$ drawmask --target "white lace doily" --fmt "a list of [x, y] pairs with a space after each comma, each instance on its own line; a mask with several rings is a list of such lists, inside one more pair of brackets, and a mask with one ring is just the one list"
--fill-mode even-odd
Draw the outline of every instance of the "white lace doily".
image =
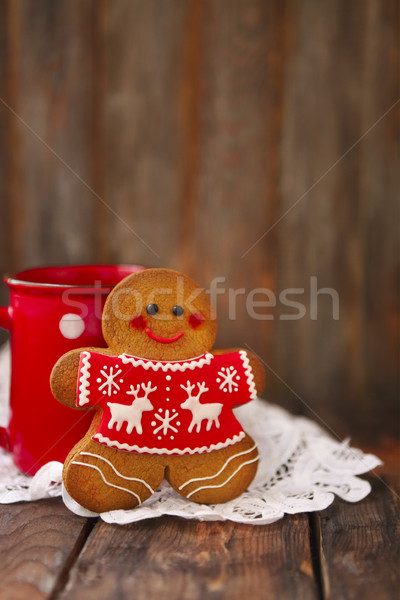
[[[180, 496], [164, 482], [159, 490], [139, 507], [129, 511], [116, 510], [100, 514], [101, 518], [108, 523], [123, 524], [164, 515], [170, 515], [201, 520], [227, 520], [255, 524], [268, 524], [280, 519], [286, 513], [291, 514], [322, 510], [333, 502], [335, 494], [350, 503], [362, 500], [370, 491], [370, 484], [356, 476], [372, 470], [382, 462], [377, 457], [349, 447], [348, 441], [337, 442], [315, 423], [303, 417], [294, 417], [284, 410], [262, 400], [255, 400], [247, 405], [236, 409], [235, 413], [245, 429], [258, 443], [261, 458], [256, 478], [246, 493], [231, 502], [210, 506], [196, 504]], [[0, 449], [0, 503], [34, 500], [62, 495], [66, 506], [75, 513], [82, 516], [98, 516], [81, 507], [69, 497], [61, 484], [62, 463], [51, 462], [42, 467], [33, 478], [22, 474], [14, 465], [9, 455]], [[9, 351], [6, 345], [0, 351], [0, 425], [6, 425], [9, 379]]]

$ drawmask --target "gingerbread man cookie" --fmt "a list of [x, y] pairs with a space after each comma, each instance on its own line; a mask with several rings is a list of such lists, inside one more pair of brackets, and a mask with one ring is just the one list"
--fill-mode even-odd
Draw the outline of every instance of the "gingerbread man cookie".
[[172, 487], [181, 495], [199, 503], [221, 503], [235, 498], [245, 490], [254, 478], [257, 469], [258, 455], [256, 444], [244, 431], [234, 415], [232, 409], [253, 399], [262, 391], [265, 381], [264, 369], [255, 355], [242, 349], [211, 350], [216, 336], [217, 322], [208, 296], [193, 280], [178, 272], [166, 269], [150, 269], [129, 275], [116, 286], [107, 298], [102, 317], [102, 329], [108, 348], [84, 348], [71, 351], [59, 359], [52, 371], [51, 388], [56, 399], [69, 407], [93, 410], [92, 426], [84, 437], [70, 452], [64, 464], [63, 479], [66, 490], [73, 499], [87, 509], [97, 512], [135, 507], [151, 496], [165, 477]]

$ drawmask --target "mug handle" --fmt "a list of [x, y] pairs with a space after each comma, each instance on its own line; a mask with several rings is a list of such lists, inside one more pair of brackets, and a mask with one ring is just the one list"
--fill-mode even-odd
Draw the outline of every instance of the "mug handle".
[[0, 328], [7, 329], [5, 330], [10, 330], [11, 324], [11, 318], [10, 311], [9, 307], [6, 307], [0, 306]]
[[[6, 329], [6, 330], [10, 331], [11, 327], [11, 316], [9, 307], [0, 306], [0, 328]], [[8, 429], [4, 427], [0, 427], [0, 446], [7, 451], [10, 451], [11, 447], [9, 434]]]

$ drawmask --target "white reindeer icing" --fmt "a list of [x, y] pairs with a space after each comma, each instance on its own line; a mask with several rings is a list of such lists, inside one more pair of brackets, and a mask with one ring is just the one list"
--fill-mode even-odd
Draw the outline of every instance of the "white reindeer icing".
[[[153, 410], [153, 406], [148, 398], [149, 394], [157, 389], [157, 386], [151, 388], [151, 380], [147, 384], [143, 383], [137, 385], [135, 389], [133, 385], [130, 386], [130, 391], [125, 394], [134, 396], [134, 399], [131, 405], [107, 402], [111, 413], [111, 418], [107, 425], [110, 430], [116, 422], [116, 430], [119, 432], [124, 422], [127, 422], [126, 431], [130, 435], [135, 427], [138, 434], [143, 434], [143, 429], [141, 424], [142, 414], [143, 412]], [[144, 392], [144, 396], [137, 397], [141, 388]]]
[[201, 428], [202, 421], [207, 420], [206, 430], [209, 431], [214, 422], [218, 429], [220, 426], [218, 418], [221, 412], [223, 405], [222, 403], [213, 403], [201, 404], [199, 399], [202, 393], [209, 391], [209, 388], [206, 387], [205, 382], [197, 383], [198, 389], [197, 395], [192, 395], [195, 385], [188, 380], [186, 386], [182, 385], [180, 387], [187, 392], [188, 396], [187, 400], [181, 404], [182, 408], [190, 410], [192, 413], [192, 420], [187, 431], [190, 433], [196, 425], [196, 432], [199, 433]]

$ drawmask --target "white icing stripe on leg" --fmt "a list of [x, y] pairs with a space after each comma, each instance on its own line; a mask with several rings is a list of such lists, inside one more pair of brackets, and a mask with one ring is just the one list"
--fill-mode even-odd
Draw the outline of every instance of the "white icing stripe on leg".
[[80, 455], [84, 456], [88, 456], [100, 459], [107, 463], [119, 477], [129, 481], [135, 481], [141, 483], [142, 483], [153, 495], [154, 491], [149, 484], [145, 481], [141, 479], [133, 477], [129, 477], [122, 474], [121, 474], [109, 460], [101, 456], [94, 453], [86, 452], [80, 452]]
[[134, 496], [138, 501], [139, 505], [141, 505], [141, 500], [139, 496], [135, 493], [129, 489], [118, 486], [111, 483], [107, 480], [106, 479], [100, 468], [95, 465], [78, 461], [73, 461], [69, 464], [73, 464], [91, 468], [94, 469], [99, 472], [105, 484], [109, 486], [126, 492]]
[[249, 461], [247, 461], [241, 464], [222, 484], [214, 485], [202, 486], [191, 492], [186, 496], [188, 499], [193, 495], [198, 492], [205, 489], [212, 489], [224, 487], [244, 466], [251, 464], [259, 460], [259, 456], [257, 454], [257, 457]]
[[178, 489], [181, 490], [185, 487], [191, 483], [198, 481], [203, 481], [208, 479], [212, 479], [216, 477], [221, 474], [229, 463], [236, 458], [249, 453], [253, 451], [253, 450], [257, 448], [257, 444], [253, 444], [255, 445], [251, 448], [247, 450], [234, 455], [229, 458], [221, 468], [218, 472], [213, 475], [208, 476], [204, 477], [194, 478], [189, 480], [180, 486]]

